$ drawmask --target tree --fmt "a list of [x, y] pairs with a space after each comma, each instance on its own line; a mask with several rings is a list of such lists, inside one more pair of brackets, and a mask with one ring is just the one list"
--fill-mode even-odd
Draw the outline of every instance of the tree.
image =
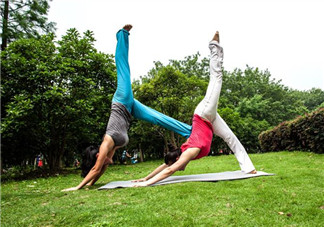
[[54, 35], [43, 36], [39, 39], [21, 39], [14, 42], [2, 53], [1, 71], [2, 77], [2, 151], [5, 164], [19, 164], [24, 160], [33, 158], [38, 153], [43, 153], [52, 170], [60, 167], [64, 156], [72, 152], [78, 152], [88, 144], [99, 143], [104, 132], [109, 115], [112, 96], [115, 90], [116, 74], [112, 55], [98, 53], [94, 46], [93, 34], [89, 31], [85, 32], [83, 37], [74, 29], [70, 29], [56, 47], [53, 41]]
[[170, 60], [169, 66], [170, 65], [184, 74], [188, 76], [193, 76], [204, 79], [209, 80], [209, 59], [205, 58], [202, 58], [199, 62], [200, 53], [199, 55], [199, 52], [195, 54], [190, 56], [186, 56], [184, 60]]
[[1, 23], [2, 39], [1, 50], [3, 50], [7, 47], [8, 43], [21, 38], [35, 38], [39, 37], [43, 33], [49, 33], [55, 31], [55, 23], [47, 21], [47, 15], [49, 8], [49, 0], [29, 0], [25, 1], [21, 0], [4, 0], [1, 4], [1, 9], [2, 25]]
[[313, 111], [317, 108], [322, 104], [324, 104], [324, 91], [318, 88], [313, 88], [307, 91], [300, 91], [296, 90], [292, 91], [292, 94], [302, 100], [302, 101], [307, 108], [309, 113], [310, 112]]
[[[240, 139], [244, 146], [250, 151], [259, 151], [258, 135], [264, 130], [283, 121], [291, 119], [304, 112], [307, 108], [303, 105], [303, 101], [288, 88], [284, 86], [278, 81], [273, 80], [269, 71], [261, 71], [257, 68], [247, 67], [244, 71], [237, 69], [232, 72], [223, 71], [223, 84], [218, 109], [219, 112], [234, 132]], [[155, 68], [149, 71], [148, 76], [142, 77], [141, 83], [137, 80], [134, 90], [139, 100], [151, 107], [182, 121], [191, 124], [191, 118], [195, 107], [203, 97], [205, 93], [209, 78], [209, 61], [205, 58], [199, 61], [199, 53], [195, 55], [186, 57], [184, 60], [170, 60], [169, 64], [165, 66], [160, 62], [155, 62]], [[154, 144], [159, 144], [157, 135], [161, 135], [165, 144], [171, 142], [179, 144], [182, 139], [175, 138], [164, 130], [158, 127], [153, 127], [144, 123], [139, 122], [135, 124], [136, 129], [134, 133], [139, 143], [148, 143], [146, 137], [154, 135]], [[213, 143], [213, 149], [223, 148], [225, 144], [218, 139], [215, 139], [216, 143]], [[190, 80], [194, 80], [196, 84], [201, 84], [194, 88], [190, 87]]]
[[269, 124], [273, 126], [283, 121], [292, 119], [298, 115], [304, 113], [306, 109], [301, 100], [297, 96], [292, 93], [292, 90], [284, 86], [278, 81], [271, 79], [271, 75], [269, 71], [261, 71], [257, 68], [252, 68], [247, 66], [247, 67], [244, 71], [237, 69], [232, 72], [226, 72], [224, 73], [220, 107], [225, 107], [236, 108], [242, 117], [250, 116], [254, 119], [259, 121], [266, 120]]

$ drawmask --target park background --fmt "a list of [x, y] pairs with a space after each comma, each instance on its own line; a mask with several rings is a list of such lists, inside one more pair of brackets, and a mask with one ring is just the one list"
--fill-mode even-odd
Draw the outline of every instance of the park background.
[[[81, 160], [82, 152], [88, 145], [100, 145], [109, 117], [111, 100], [116, 88], [116, 70], [114, 60], [115, 34], [125, 23], [133, 23], [130, 39], [130, 58], [134, 96], [146, 105], [186, 123], [190, 124], [194, 109], [204, 95], [208, 82], [208, 42], [217, 28], [221, 33], [221, 41], [225, 51], [223, 83], [218, 111], [252, 156], [267, 152], [284, 150], [323, 153], [323, 109], [324, 105], [323, 76], [323, 31], [318, 28], [324, 16], [319, 12], [321, 1], [279, 1], [259, 3], [251, 0], [241, 4], [234, 0], [226, 4], [222, 1], [189, 1], [187, 5], [182, 1], [151, 3], [140, 1], [135, 5], [129, 1], [112, 1], [108, 6], [102, 1], [83, 1], [79, 4], [75, 1], [5, 1], [1, 3], [2, 30], [1, 73], [1, 181], [22, 180], [30, 177], [59, 175], [73, 169], [75, 159]], [[129, 131], [130, 142], [125, 149], [139, 152], [144, 161], [161, 160], [169, 142], [179, 146], [185, 140], [181, 136], [141, 121], [134, 120]], [[309, 155], [320, 161], [310, 162], [310, 167], [299, 174], [305, 174], [309, 171], [319, 171], [311, 182], [315, 184], [314, 193], [319, 196], [323, 189], [316, 180], [323, 179], [322, 156]], [[220, 150], [230, 153], [225, 143], [218, 138], [214, 138], [211, 155], [220, 155]], [[43, 168], [34, 170], [34, 160], [40, 153], [45, 158]], [[18, 191], [17, 185], [32, 184], [18, 181], [2, 185], [15, 188], [20, 195], [34, 191]], [[314, 203], [314, 218], [321, 214], [322, 200], [318, 198]], [[7, 194], [1, 205], [4, 211], [13, 198]], [[54, 191], [55, 184], [66, 186], [54, 181], [49, 192]], [[290, 134], [284, 140], [279, 136], [287, 136], [287, 128]], [[274, 166], [265, 169], [275, 172]], [[51, 14], [51, 5], [57, 14]], [[305, 136], [301, 131], [312, 132]], [[261, 163], [256, 168], [266, 168]], [[277, 172], [283, 172], [284, 164]], [[154, 16], [165, 19], [153, 20]], [[215, 10], [221, 14], [214, 17]], [[99, 21], [105, 24], [98, 28]], [[266, 162], [257, 156], [260, 163]], [[62, 25], [68, 18], [73, 19]], [[281, 160], [279, 155], [272, 158]], [[275, 142], [270, 138], [279, 138]], [[223, 171], [217, 167], [214, 171]]]

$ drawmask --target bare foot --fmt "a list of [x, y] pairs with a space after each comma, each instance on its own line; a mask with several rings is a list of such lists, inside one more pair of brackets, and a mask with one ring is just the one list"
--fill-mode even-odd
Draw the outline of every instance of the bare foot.
[[132, 25], [128, 24], [124, 26], [123, 29], [127, 30], [128, 32], [132, 29]]
[[220, 40], [219, 37], [219, 33], [217, 30], [212, 40], [217, 41], [219, 44]]
[[249, 174], [256, 174], [258, 172], [255, 170], [251, 170], [253, 171], [249, 172]]

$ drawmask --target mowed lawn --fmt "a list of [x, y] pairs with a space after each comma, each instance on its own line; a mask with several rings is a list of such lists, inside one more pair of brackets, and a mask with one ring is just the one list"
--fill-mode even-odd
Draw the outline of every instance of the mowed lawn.
[[[250, 154], [251, 158], [258, 170], [276, 174], [273, 176], [265, 176], [241, 180], [213, 182], [191, 182], [165, 185], [153, 187], [117, 189], [100, 191], [97, 188], [111, 181], [127, 180], [140, 178], [145, 176], [163, 161], [150, 161], [133, 165], [118, 165], [110, 166], [106, 172], [99, 180], [96, 186], [74, 192], [60, 192], [65, 188], [77, 185], [81, 179], [79, 174], [61, 175], [49, 178], [41, 178], [32, 180], [5, 182], [1, 184], [1, 226], [137, 226], [324, 226], [324, 155], [305, 152], [275, 152], [262, 154]], [[224, 156], [207, 157], [190, 163], [184, 172], [178, 172], [177, 175], [182, 175], [229, 171], [238, 170], [239, 167], [234, 155]]]

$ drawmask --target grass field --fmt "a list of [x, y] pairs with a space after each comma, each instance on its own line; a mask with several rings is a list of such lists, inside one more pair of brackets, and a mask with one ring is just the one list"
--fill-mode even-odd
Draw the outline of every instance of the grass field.
[[[153, 187], [117, 189], [101, 191], [95, 189], [111, 181], [136, 179], [145, 176], [163, 161], [151, 161], [133, 165], [122, 166], [118, 165], [110, 166], [106, 172], [99, 180], [96, 186], [74, 192], [61, 192], [61, 189], [77, 185], [81, 179], [79, 174], [59, 175], [55, 177], [21, 181], [4, 182], [1, 186], [1, 226], [137, 226], [324, 226], [324, 155], [304, 152], [280, 152], [276, 153], [254, 154], [249, 155], [258, 170], [277, 174], [273, 176], [260, 177], [242, 180], [214, 182], [193, 182], [173, 184]], [[238, 165], [234, 156], [207, 157], [190, 163], [184, 172], [178, 172], [177, 175], [183, 175], [238, 170]]]

